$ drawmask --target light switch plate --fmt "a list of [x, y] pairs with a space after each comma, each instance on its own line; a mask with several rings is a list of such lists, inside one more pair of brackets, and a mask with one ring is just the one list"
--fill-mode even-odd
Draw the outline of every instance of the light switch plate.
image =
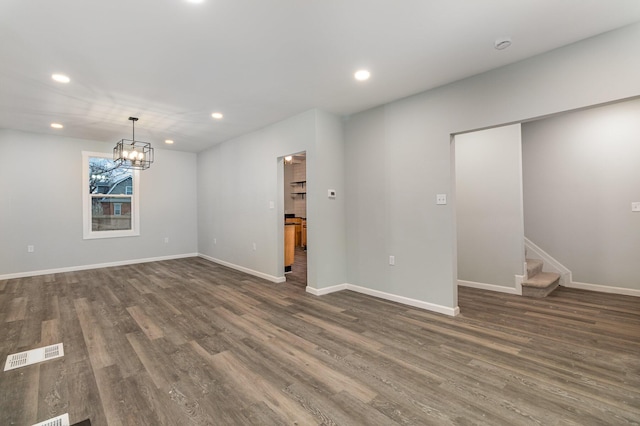
[[640, 202], [632, 202], [631, 204], [631, 208], [632, 212], [640, 212]]
[[436, 204], [439, 205], [446, 205], [447, 203], [447, 195], [445, 194], [437, 194], [436, 199]]

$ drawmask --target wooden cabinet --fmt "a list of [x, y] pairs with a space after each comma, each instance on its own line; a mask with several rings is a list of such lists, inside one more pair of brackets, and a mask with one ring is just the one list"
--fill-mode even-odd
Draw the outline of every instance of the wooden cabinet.
[[285, 224], [284, 252], [285, 265], [285, 272], [291, 271], [291, 266], [294, 262], [295, 250], [295, 224]]
[[302, 227], [301, 223], [297, 223], [295, 226], [295, 245], [297, 246], [301, 246], [302, 244]]
[[295, 246], [303, 246], [302, 239], [302, 223], [303, 219], [298, 217], [293, 217], [295, 218], [287, 218], [285, 221], [285, 225], [290, 224], [296, 225], [295, 226]]
[[302, 247], [306, 248], [307, 244], [307, 223], [306, 219], [303, 219], [301, 225], [302, 229], [301, 234], [301, 243]]

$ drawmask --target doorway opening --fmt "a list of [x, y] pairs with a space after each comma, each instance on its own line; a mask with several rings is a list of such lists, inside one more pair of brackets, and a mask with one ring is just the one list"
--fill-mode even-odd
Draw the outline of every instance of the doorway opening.
[[306, 288], [307, 282], [307, 193], [306, 152], [284, 156], [284, 192], [284, 258], [285, 262], [284, 267], [286, 281]]

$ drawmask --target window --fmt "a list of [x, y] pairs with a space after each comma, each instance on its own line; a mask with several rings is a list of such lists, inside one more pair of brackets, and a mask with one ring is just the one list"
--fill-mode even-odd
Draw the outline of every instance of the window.
[[109, 154], [88, 152], [83, 152], [83, 235], [84, 239], [120, 237], [139, 235], [139, 215], [138, 211], [139, 201], [139, 172], [123, 167], [116, 167]]

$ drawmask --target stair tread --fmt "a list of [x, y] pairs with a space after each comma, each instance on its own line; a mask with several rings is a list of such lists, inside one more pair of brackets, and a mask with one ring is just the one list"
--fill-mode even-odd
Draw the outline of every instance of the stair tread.
[[552, 272], [541, 272], [530, 278], [522, 282], [523, 286], [531, 287], [544, 288], [549, 286], [555, 283], [560, 278], [559, 274]]

